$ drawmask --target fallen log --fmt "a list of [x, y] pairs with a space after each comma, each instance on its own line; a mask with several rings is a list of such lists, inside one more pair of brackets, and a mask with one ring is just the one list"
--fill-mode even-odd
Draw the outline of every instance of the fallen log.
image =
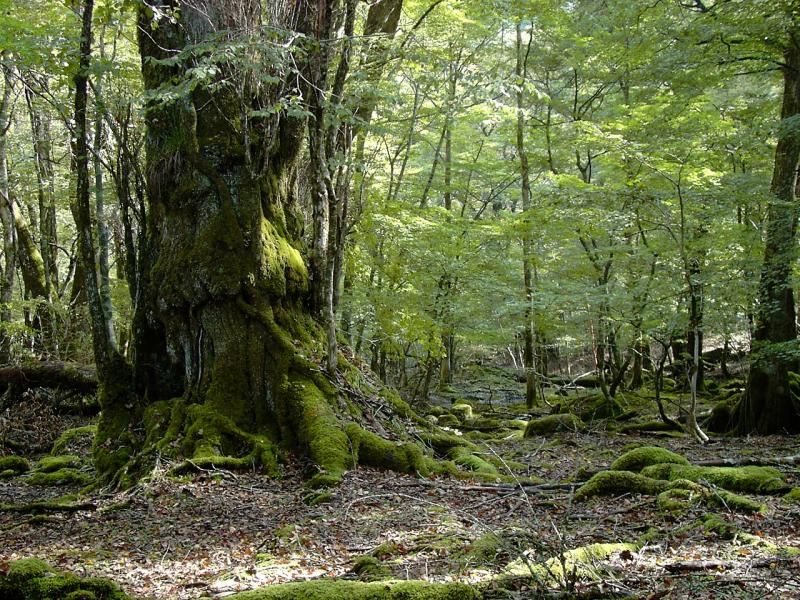
[[0, 367], [0, 384], [12, 385], [28, 389], [39, 387], [68, 389], [87, 394], [95, 392], [98, 384], [96, 369], [92, 366], [75, 363], [56, 361], [44, 361], [46, 362], [27, 363]]

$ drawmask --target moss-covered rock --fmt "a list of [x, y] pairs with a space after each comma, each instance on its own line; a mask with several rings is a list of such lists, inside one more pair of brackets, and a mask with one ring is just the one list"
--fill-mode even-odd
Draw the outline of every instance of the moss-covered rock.
[[79, 485], [83, 486], [88, 485], [93, 479], [91, 475], [71, 468], [64, 468], [50, 472], [34, 472], [27, 480], [28, 485], [43, 486]]
[[30, 466], [28, 460], [21, 456], [9, 455], [0, 457], [0, 472], [10, 471], [12, 476], [14, 475], [24, 473], [30, 470]]
[[451, 408], [451, 412], [462, 421], [464, 421], [473, 418], [473, 409], [471, 405], [464, 403], [455, 403]]
[[545, 435], [561, 431], [583, 432], [587, 429], [586, 425], [578, 416], [568, 413], [561, 413], [550, 415], [529, 421], [525, 429], [524, 436], [525, 438], [541, 435]]
[[648, 466], [644, 468], [640, 474], [654, 479], [672, 481], [679, 479], [684, 479], [695, 482], [705, 482], [733, 492], [756, 493], [764, 493], [769, 494], [779, 492], [786, 488], [786, 484], [780, 471], [770, 467], [749, 466], [741, 467], [710, 467], [670, 464], [665, 463]]
[[800, 488], [796, 487], [790, 491], [782, 497], [781, 501], [783, 504], [796, 505], [800, 505]]
[[340, 580], [317, 581], [311, 581], [273, 585], [261, 589], [233, 595], [228, 598], [232, 600], [478, 600], [482, 597], [477, 590], [467, 585], [458, 583], [431, 583], [423, 581], [388, 581], [376, 583], [363, 583]]
[[441, 426], [454, 428], [460, 426], [460, 421], [455, 415], [447, 413], [442, 415], [438, 417], [438, 424]]
[[32, 558], [11, 562], [5, 572], [0, 571], [0, 598], [11, 600], [60, 600], [64, 599], [79, 600], [91, 599], [96, 600], [131, 600], [128, 596], [122, 592], [116, 584], [107, 580], [95, 578], [81, 578], [71, 574], [62, 574], [54, 572], [47, 564], [38, 559]]
[[63, 455], [59, 456], [48, 456], [41, 459], [37, 464], [35, 469], [37, 472], [50, 473], [63, 469], [76, 469], [80, 467], [82, 463], [82, 459], [80, 457], [72, 455]]
[[594, 496], [601, 496], [631, 494], [657, 495], [669, 488], [668, 483], [639, 474], [628, 471], [603, 471], [596, 474], [575, 492], [575, 500], [584, 500]]
[[81, 427], [68, 429], [64, 431], [54, 443], [51, 451], [51, 455], [61, 455], [73, 445], [81, 441], [89, 439], [93, 439], [97, 431], [97, 425], [87, 425]]
[[630, 450], [625, 453], [612, 463], [611, 469], [617, 471], [623, 471], [640, 472], [643, 468], [651, 465], [668, 463], [672, 464], [689, 465], [689, 461], [682, 456], [664, 448], [655, 446], [644, 446]]
[[370, 555], [365, 555], [356, 558], [351, 571], [357, 575], [364, 581], [373, 581], [387, 578], [391, 576], [391, 570], [381, 560], [374, 556]]
[[722, 434], [731, 431], [733, 424], [735, 408], [736, 404], [741, 401], [742, 394], [736, 393], [723, 400], [721, 400], [712, 407], [711, 414], [707, 417], [703, 423], [703, 427], [709, 431]]

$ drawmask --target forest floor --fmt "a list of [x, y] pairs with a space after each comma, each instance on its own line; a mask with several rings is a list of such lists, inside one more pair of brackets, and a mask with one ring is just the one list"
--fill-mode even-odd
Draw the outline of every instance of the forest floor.
[[[800, 504], [788, 504], [779, 496], [748, 496], [766, 505], [764, 513], [745, 513], [696, 505], [675, 513], [663, 509], [655, 496], [625, 494], [576, 502], [574, 486], [634, 446], [659, 445], [684, 455], [692, 462], [721, 458], [763, 460], [799, 454], [796, 437], [714, 438], [704, 446], [676, 434], [626, 434], [615, 432], [600, 422], [585, 432], [564, 431], [524, 439], [519, 432], [473, 437], [486, 456], [509, 466], [502, 481], [441, 478], [425, 479], [362, 468], [348, 472], [327, 503], [311, 506], [304, 502], [301, 474], [289, 466], [280, 480], [253, 474], [207, 471], [180, 479], [165, 477], [167, 465], [158, 466], [147, 482], [123, 493], [95, 492], [68, 500], [82, 504], [83, 511], [9, 510], [14, 506], [77, 494], [81, 484], [31, 486], [30, 474], [0, 480], [0, 566], [13, 559], [36, 556], [60, 570], [113, 579], [134, 597], [179, 599], [217, 597], [280, 582], [329, 577], [419, 579], [481, 583], [489, 597], [800, 598], [800, 557], [786, 548], [800, 549]], [[47, 404], [33, 398], [1, 416], [0, 440], [24, 434], [30, 447], [48, 448], [63, 429], [85, 424], [85, 420], [57, 416]], [[91, 440], [84, 436], [70, 442], [63, 453], [88, 458]], [[780, 466], [788, 486], [800, 486], [797, 465]], [[577, 562], [576, 548], [589, 548]], [[91, 472], [85, 461], [79, 471]], [[625, 543], [633, 546], [596, 546]]]

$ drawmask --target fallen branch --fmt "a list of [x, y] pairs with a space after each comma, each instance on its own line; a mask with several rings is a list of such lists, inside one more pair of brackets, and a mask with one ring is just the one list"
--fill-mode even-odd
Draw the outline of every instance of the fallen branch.
[[53, 388], [65, 388], [84, 393], [93, 393], [98, 385], [96, 369], [92, 366], [58, 361], [50, 361], [0, 367], [0, 384], [13, 385], [29, 389], [38, 387]]
[[712, 466], [710, 467], [723, 466], [739, 467], [748, 466], [763, 466], [800, 465], [800, 455], [772, 458], [728, 458], [700, 461], [694, 463], [699, 466]]
[[19, 505], [11, 504], [0, 504], [0, 512], [9, 512], [39, 514], [49, 512], [71, 512], [96, 510], [97, 506], [92, 503], [61, 503], [50, 501], [38, 501]]
[[717, 570], [725, 570], [734, 567], [733, 563], [713, 560], [697, 560], [695, 561], [683, 561], [664, 565], [664, 569], [671, 573], [704, 571]]

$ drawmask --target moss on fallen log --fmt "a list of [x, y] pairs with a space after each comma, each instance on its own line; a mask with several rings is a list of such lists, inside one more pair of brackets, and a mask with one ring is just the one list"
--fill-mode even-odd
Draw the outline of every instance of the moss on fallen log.
[[340, 580], [311, 581], [273, 585], [257, 590], [235, 594], [229, 597], [232, 600], [478, 600], [482, 596], [475, 588], [459, 583], [431, 583], [423, 581], [388, 581], [376, 583], [364, 583]]
[[734, 492], [770, 494], [780, 493], [788, 489], [783, 476], [779, 470], [769, 467], [746, 466], [742, 467], [708, 467], [687, 465], [665, 464], [659, 464], [646, 467], [642, 471], [642, 475], [660, 480], [671, 481], [683, 479], [695, 482], [704, 482]]
[[644, 446], [630, 450], [614, 461], [611, 466], [611, 470], [618, 471], [629, 471], [638, 473], [644, 468], [651, 465], [669, 463], [673, 464], [686, 465], [690, 464], [688, 460], [682, 456], [671, 451], [657, 446]]

